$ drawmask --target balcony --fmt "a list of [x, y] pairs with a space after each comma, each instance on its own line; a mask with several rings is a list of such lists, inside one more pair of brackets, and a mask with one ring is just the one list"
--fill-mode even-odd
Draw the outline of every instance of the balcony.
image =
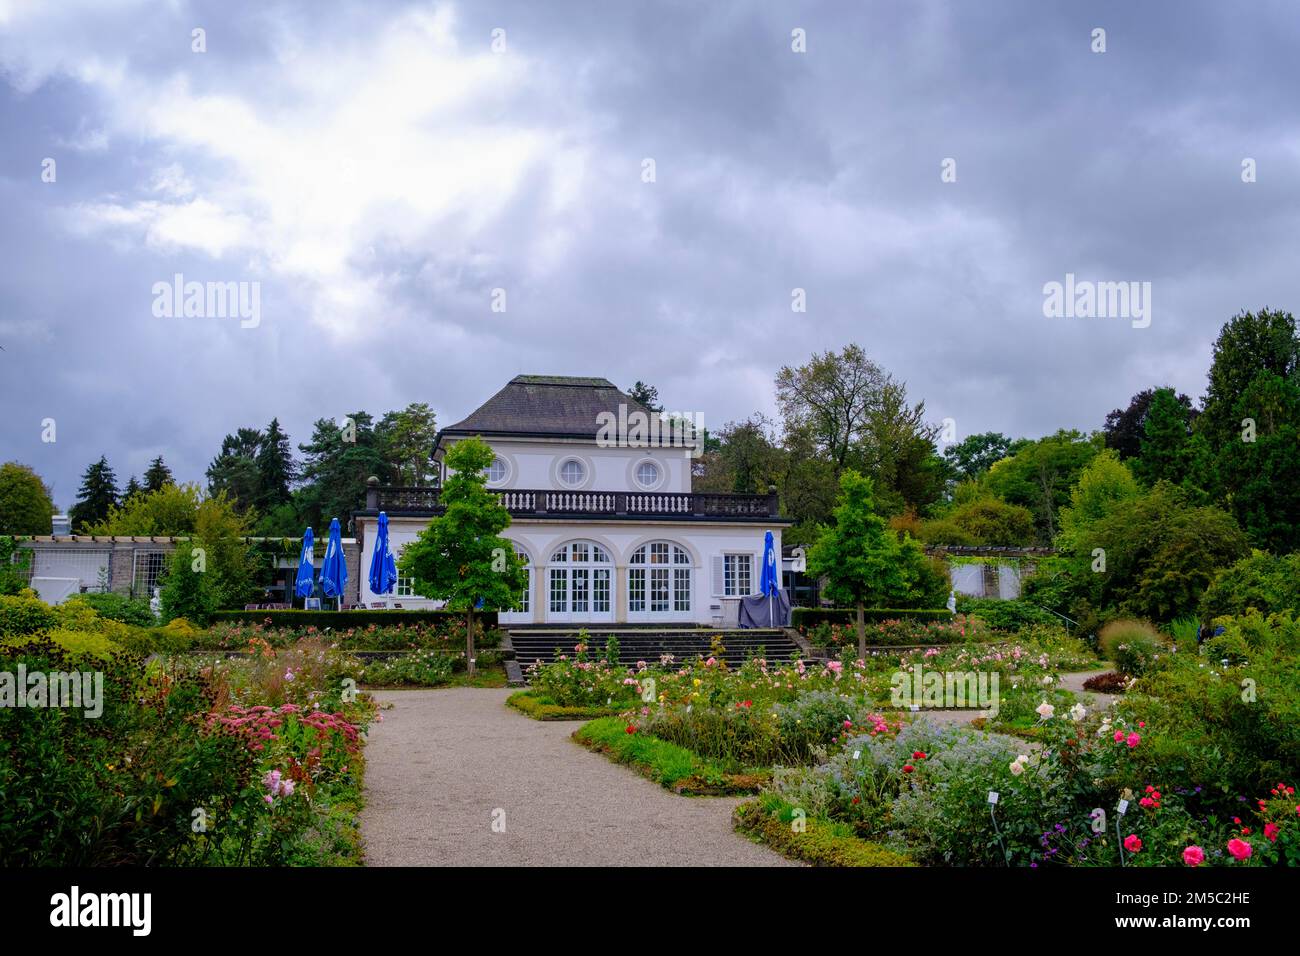
[[[768, 494], [653, 493], [649, 492], [573, 491], [542, 489], [505, 489], [494, 492], [513, 517], [580, 518], [626, 520], [667, 520], [780, 521], [777, 495], [773, 487]], [[365, 513], [376, 514], [381, 510], [392, 516], [436, 516], [442, 512], [439, 488], [427, 486], [415, 487], [383, 486], [374, 483], [367, 486]]]

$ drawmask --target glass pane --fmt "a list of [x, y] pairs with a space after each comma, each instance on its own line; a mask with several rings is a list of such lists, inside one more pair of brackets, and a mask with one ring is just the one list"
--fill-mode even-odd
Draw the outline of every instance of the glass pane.
[[567, 569], [552, 569], [550, 573], [550, 612], [555, 613], [564, 613], [567, 609]]
[[608, 613], [610, 609], [610, 586], [611, 578], [609, 569], [597, 569], [593, 572], [593, 594], [592, 609], [593, 613]]
[[645, 611], [645, 578], [646, 572], [644, 568], [630, 568], [628, 576], [628, 587], [629, 611], [640, 612]]
[[572, 574], [571, 597], [571, 611], [575, 613], [584, 613], [588, 612], [589, 588], [589, 576], [590, 572], [586, 569], [573, 569]]
[[651, 612], [662, 612], [668, 610], [669, 602], [668, 592], [669, 574], [668, 569], [654, 568], [651, 572]]
[[689, 569], [674, 569], [674, 611], [691, 611], [691, 573]]

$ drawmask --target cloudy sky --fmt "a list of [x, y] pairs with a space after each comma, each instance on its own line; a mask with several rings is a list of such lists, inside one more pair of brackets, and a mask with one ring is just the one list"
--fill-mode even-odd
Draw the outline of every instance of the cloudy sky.
[[[1300, 11], [1285, 2], [839, 2], [192, 2], [0, 0], [0, 456], [35, 466], [67, 508], [86, 463], [105, 453], [123, 481], [161, 452], [182, 478], [199, 479], [226, 431], [279, 418], [300, 442], [316, 418], [430, 402], [444, 425], [462, 417], [516, 373], [581, 374], [655, 383], [669, 408], [702, 412], [709, 426], [774, 408], [772, 378], [779, 367], [855, 340], [963, 435], [991, 429], [1034, 437], [1067, 425], [1091, 430], [1140, 388], [1167, 382], [1199, 398], [1216, 329], [1241, 308], [1300, 306], [1300, 107], [1294, 78]], [[1043, 285], [1065, 278], [1152, 283], [1151, 326], [1138, 330], [1126, 319], [1044, 318]], [[155, 282], [258, 282], [261, 319], [155, 317]], [[793, 289], [806, 289], [807, 312], [791, 311]], [[57, 441], [42, 442], [42, 420], [55, 419]], [[1242, 160], [1254, 159], [1257, 182], [1242, 182]], [[505, 289], [506, 312], [493, 312], [493, 289]], [[804, 30], [807, 52], [792, 51], [793, 30]], [[1105, 29], [1105, 53], [1093, 52], [1095, 28]], [[947, 158], [955, 160], [956, 182], [941, 181]]]

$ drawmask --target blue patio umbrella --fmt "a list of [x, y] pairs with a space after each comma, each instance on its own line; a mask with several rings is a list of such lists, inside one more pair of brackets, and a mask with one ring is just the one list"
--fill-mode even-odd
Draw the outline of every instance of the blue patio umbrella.
[[769, 610], [769, 626], [773, 625], [772, 600], [772, 595], [780, 591], [780, 577], [775, 550], [773, 533], [769, 530], [765, 534], [764, 544], [763, 565], [760, 580], [760, 592], [768, 596]]
[[314, 589], [314, 538], [312, 528], [307, 527], [302, 540], [302, 548], [298, 565], [295, 583], [295, 594], [299, 597], [305, 598], [311, 595]]
[[388, 519], [386, 513], [381, 511], [378, 516], [376, 536], [369, 573], [369, 584], [371, 592], [377, 595], [390, 593], [394, 587], [396, 575], [395, 559], [389, 547]]
[[338, 518], [333, 518], [330, 526], [327, 547], [320, 573], [320, 583], [323, 593], [327, 596], [341, 599], [347, 579], [347, 570], [341, 542], [341, 528]]

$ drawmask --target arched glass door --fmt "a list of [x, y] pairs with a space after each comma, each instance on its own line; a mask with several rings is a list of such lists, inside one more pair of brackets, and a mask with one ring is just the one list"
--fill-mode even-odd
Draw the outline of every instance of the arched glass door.
[[692, 616], [692, 564], [689, 552], [675, 543], [667, 541], [656, 541], [644, 545], [633, 552], [628, 569], [628, 618], [630, 622], [659, 620], [672, 621], [690, 620]]
[[613, 622], [613, 562], [608, 552], [597, 543], [585, 541], [575, 541], [563, 545], [551, 554], [548, 576], [547, 611], [547, 622]]

